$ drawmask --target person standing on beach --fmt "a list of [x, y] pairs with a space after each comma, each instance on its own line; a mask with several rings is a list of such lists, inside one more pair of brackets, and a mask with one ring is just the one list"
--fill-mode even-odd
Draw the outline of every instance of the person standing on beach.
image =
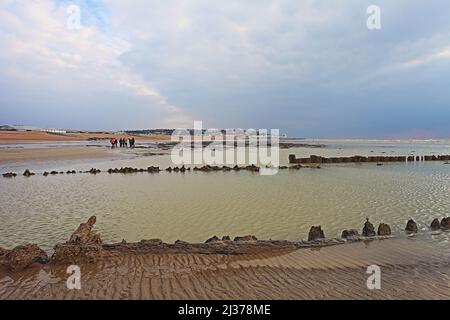
[[129, 140], [130, 146], [130, 148], [134, 148], [135, 146], [135, 139], [134, 138], [130, 138]]
[[111, 148], [113, 149], [115, 147], [116, 143], [117, 143], [115, 138], [111, 138], [110, 140]]

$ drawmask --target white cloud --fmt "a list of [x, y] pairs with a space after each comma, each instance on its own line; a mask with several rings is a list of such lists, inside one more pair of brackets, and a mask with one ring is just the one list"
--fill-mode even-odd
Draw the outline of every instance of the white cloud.
[[[0, 41], [2, 49], [0, 53], [0, 62], [2, 66], [2, 73], [12, 79], [41, 82], [46, 81], [50, 87], [54, 86], [65, 92], [70, 91], [78, 91], [81, 96], [88, 87], [102, 88], [106, 91], [122, 91], [126, 94], [148, 97], [148, 107], [166, 113], [166, 118], [171, 119], [175, 118], [182, 119], [184, 123], [175, 123], [179, 126], [191, 125], [190, 118], [182, 108], [173, 106], [157, 89], [122, 63], [120, 59], [122, 55], [131, 49], [131, 44], [125, 40], [102, 32], [93, 27], [82, 26], [80, 30], [67, 30], [66, 25], [67, 17], [65, 7], [56, 5], [50, 0], [5, 2], [0, 5]], [[161, 118], [161, 122], [167, 121]]]
[[398, 68], [405, 69], [415, 68], [424, 65], [443, 59], [450, 59], [450, 46], [448, 47], [443, 49], [437, 52], [418, 58], [407, 61], [398, 65]]
[[[84, 26], [80, 31], [70, 32], [65, 27], [65, 10], [49, 0], [20, 2], [5, 0], [0, 3], [0, 85], [0, 101], [2, 107], [11, 101], [8, 112], [0, 111], [0, 117], [12, 113], [11, 120], [24, 118], [16, 110], [28, 104], [42, 105], [49, 104], [50, 118], [55, 116], [58, 102], [72, 101], [66, 110], [77, 108], [79, 103], [87, 103], [102, 116], [111, 110], [117, 113], [110, 116], [120, 128], [125, 116], [130, 118], [124, 125], [131, 127], [165, 126], [191, 123], [191, 117], [201, 118], [208, 127], [277, 127], [316, 133], [350, 130], [363, 132], [373, 124], [371, 112], [380, 106], [374, 99], [367, 101], [367, 96], [384, 98], [382, 105], [401, 114], [403, 109], [421, 103], [438, 107], [447, 101], [448, 94], [443, 92], [437, 101], [433, 101], [446, 78], [444, 67], [449, 56], [449, 34], [448, 5], [434, 0], [426, 4], [419, 0], [378, 1], [382, 11], [382, 30], [370, 32], [366, 26], [368, 0], [331, 1], [327, 0], [269, 0], [247, 1], [235, 0], [221, 1], [199, 0], [106, 0], [98, 1], [72, 0], [83, 5]], [[82, 115], [74, 114], [80, 123], [85, 123]], [[418, 123], [425, 117], [418, 115], [414, 120]], [[51, 91], [51, 98], [39, 93]], [[428, 70], [418, 67], [432, 65]], [[411, 122], [407, 126], [419, 126]]]

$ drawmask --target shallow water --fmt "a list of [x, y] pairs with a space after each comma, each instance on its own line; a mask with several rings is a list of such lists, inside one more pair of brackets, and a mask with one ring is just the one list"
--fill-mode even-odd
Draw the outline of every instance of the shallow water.
[[[157, 238], [170, 242], [180, 239], [192, 242], [202, 242], [212, 235], [237, 235], [254, 234], [259, 238], [296, 240], [305, 239], [311, 225], [322, 225], [327, 237], [339, 236], [343, 229], [354, 228], [360, 229], [367, 216], [376, 225], [380, 222], [389, 223], [395, 233], [401, 234], [407, 220], [412, 217], [418, 222], [422, 237], [446, 247], [450, 238], [450, 233], [432, 233], [427, 229], [433, 219], [450, 215], [450, 166], [439, 162], [427, 163], [393, 163], [378, 167], [373, 164], [326, 165], [319, 169], [303, 169], [299, 171], [285, 171], [273, 176], [263, 176], [246, 172], [189, 173], [185, 174], [168, 173], [123, 175], [102, 173], [98, 175], [82, 174], [44, 177], [39, 175], [30, 178], [0, 179], [0, 246], [7, 247], [33, 242], [50, 251], [54, 244], [65, 241], [77, 225], [92, 215], [97, 215], [97, 228], [106, 242], [129, 241]], [[298, 156], [321, 155], [376, 155], [385, 153], [406, 155], [410, 152], [429, 154], [450, 154], [449, 144], [432, 142], [412, 143], [352, 143], [341, 141], [320, 149], [301, 148], [281, 150], [280, 160], [286, 164], [288, 154], [294, 153]], [[74, 163], [59, 162], [27, 166], [38, 171], [44, 168], [48, 170], [87, 169], [94, 167], [102, 169], [125, 166], [142, 167], [157, 165], [163, 168], [171, 164], [169, 155]], [[20, 168], [12, 166], [18, 173]]]

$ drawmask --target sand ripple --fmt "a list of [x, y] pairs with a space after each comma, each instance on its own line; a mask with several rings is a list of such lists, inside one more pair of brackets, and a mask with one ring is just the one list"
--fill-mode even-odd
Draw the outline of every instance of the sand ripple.
[[[0, 273], [0, 299], [7, 299], [342, 299], [346, 298], [363, 299], [450, 299], [450, 263], [447, 256], [437, 248], [433, 248], [418, 239], [395, 239], [366, 243], [359, 243], [316, 249], [303, 249], [276, 254], [271, 253], [239, 256], [207, 255], [189, 254], [126, 255], [99, 262], [94, 265], [82, 265], [82, 291], [67, 291], [65, 284], [66, 275], [64, 266], [31, 270], [16, 274]], [[381, 267], [382, 289], [373, 291], [366, 288], [366, 268], [374, 263]]]

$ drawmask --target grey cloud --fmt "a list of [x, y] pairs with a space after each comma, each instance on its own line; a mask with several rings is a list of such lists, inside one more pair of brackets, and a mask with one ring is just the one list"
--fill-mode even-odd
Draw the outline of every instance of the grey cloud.
[[[382, 31], [369, 31], [366, 27], [366, 7], [374, 2], [362, 0], [332, 1], [313, 0], [293, 1], [159, 1], [135, 0], [131, 2], [104, 0], [103, 5], [108, 11], [106, 34], [124, 41], [130, 46], [117, 57], [123, 71], [128, 69], [135, 79], [140, 79], [183, 114], [168, 115], [156, 106], [142, 111], [141, 105], [146, 105], [140, 98], [113, 88], [106, 90], [114, 100], [102, 96], [102, 89], [92, 93], [92, 101], [96, 101], [95, 110], [105, 110], [108, 103], [135, 104], [135, 113], [142, 112], [149, 114], [148, 126], [162, 126], [169, 123], [169, 117], [204, 120], [206, 126], [223, 127], [255, 127], [280, 128], [292, 135], [318, 137], [392, 137], [410, 132], [427, 132], [435, 136], [449, 136], [450, 132], [440, 121], [445, 117], [450, 118], [450, 95], [444, 85], [449, 82], [449, 58], [444, 53], [450, 46], [450, 4], [437, 0], [425, 2], [417, 0], [377, 1], [382, 10]], [[145, 127], [141, 120], [111, 115], [111, 122], [116, 125]], [[5, 93], [0, 91], [2, 101], [9, 100]], [[54, 100], [59, 99], [55, 89]]]

